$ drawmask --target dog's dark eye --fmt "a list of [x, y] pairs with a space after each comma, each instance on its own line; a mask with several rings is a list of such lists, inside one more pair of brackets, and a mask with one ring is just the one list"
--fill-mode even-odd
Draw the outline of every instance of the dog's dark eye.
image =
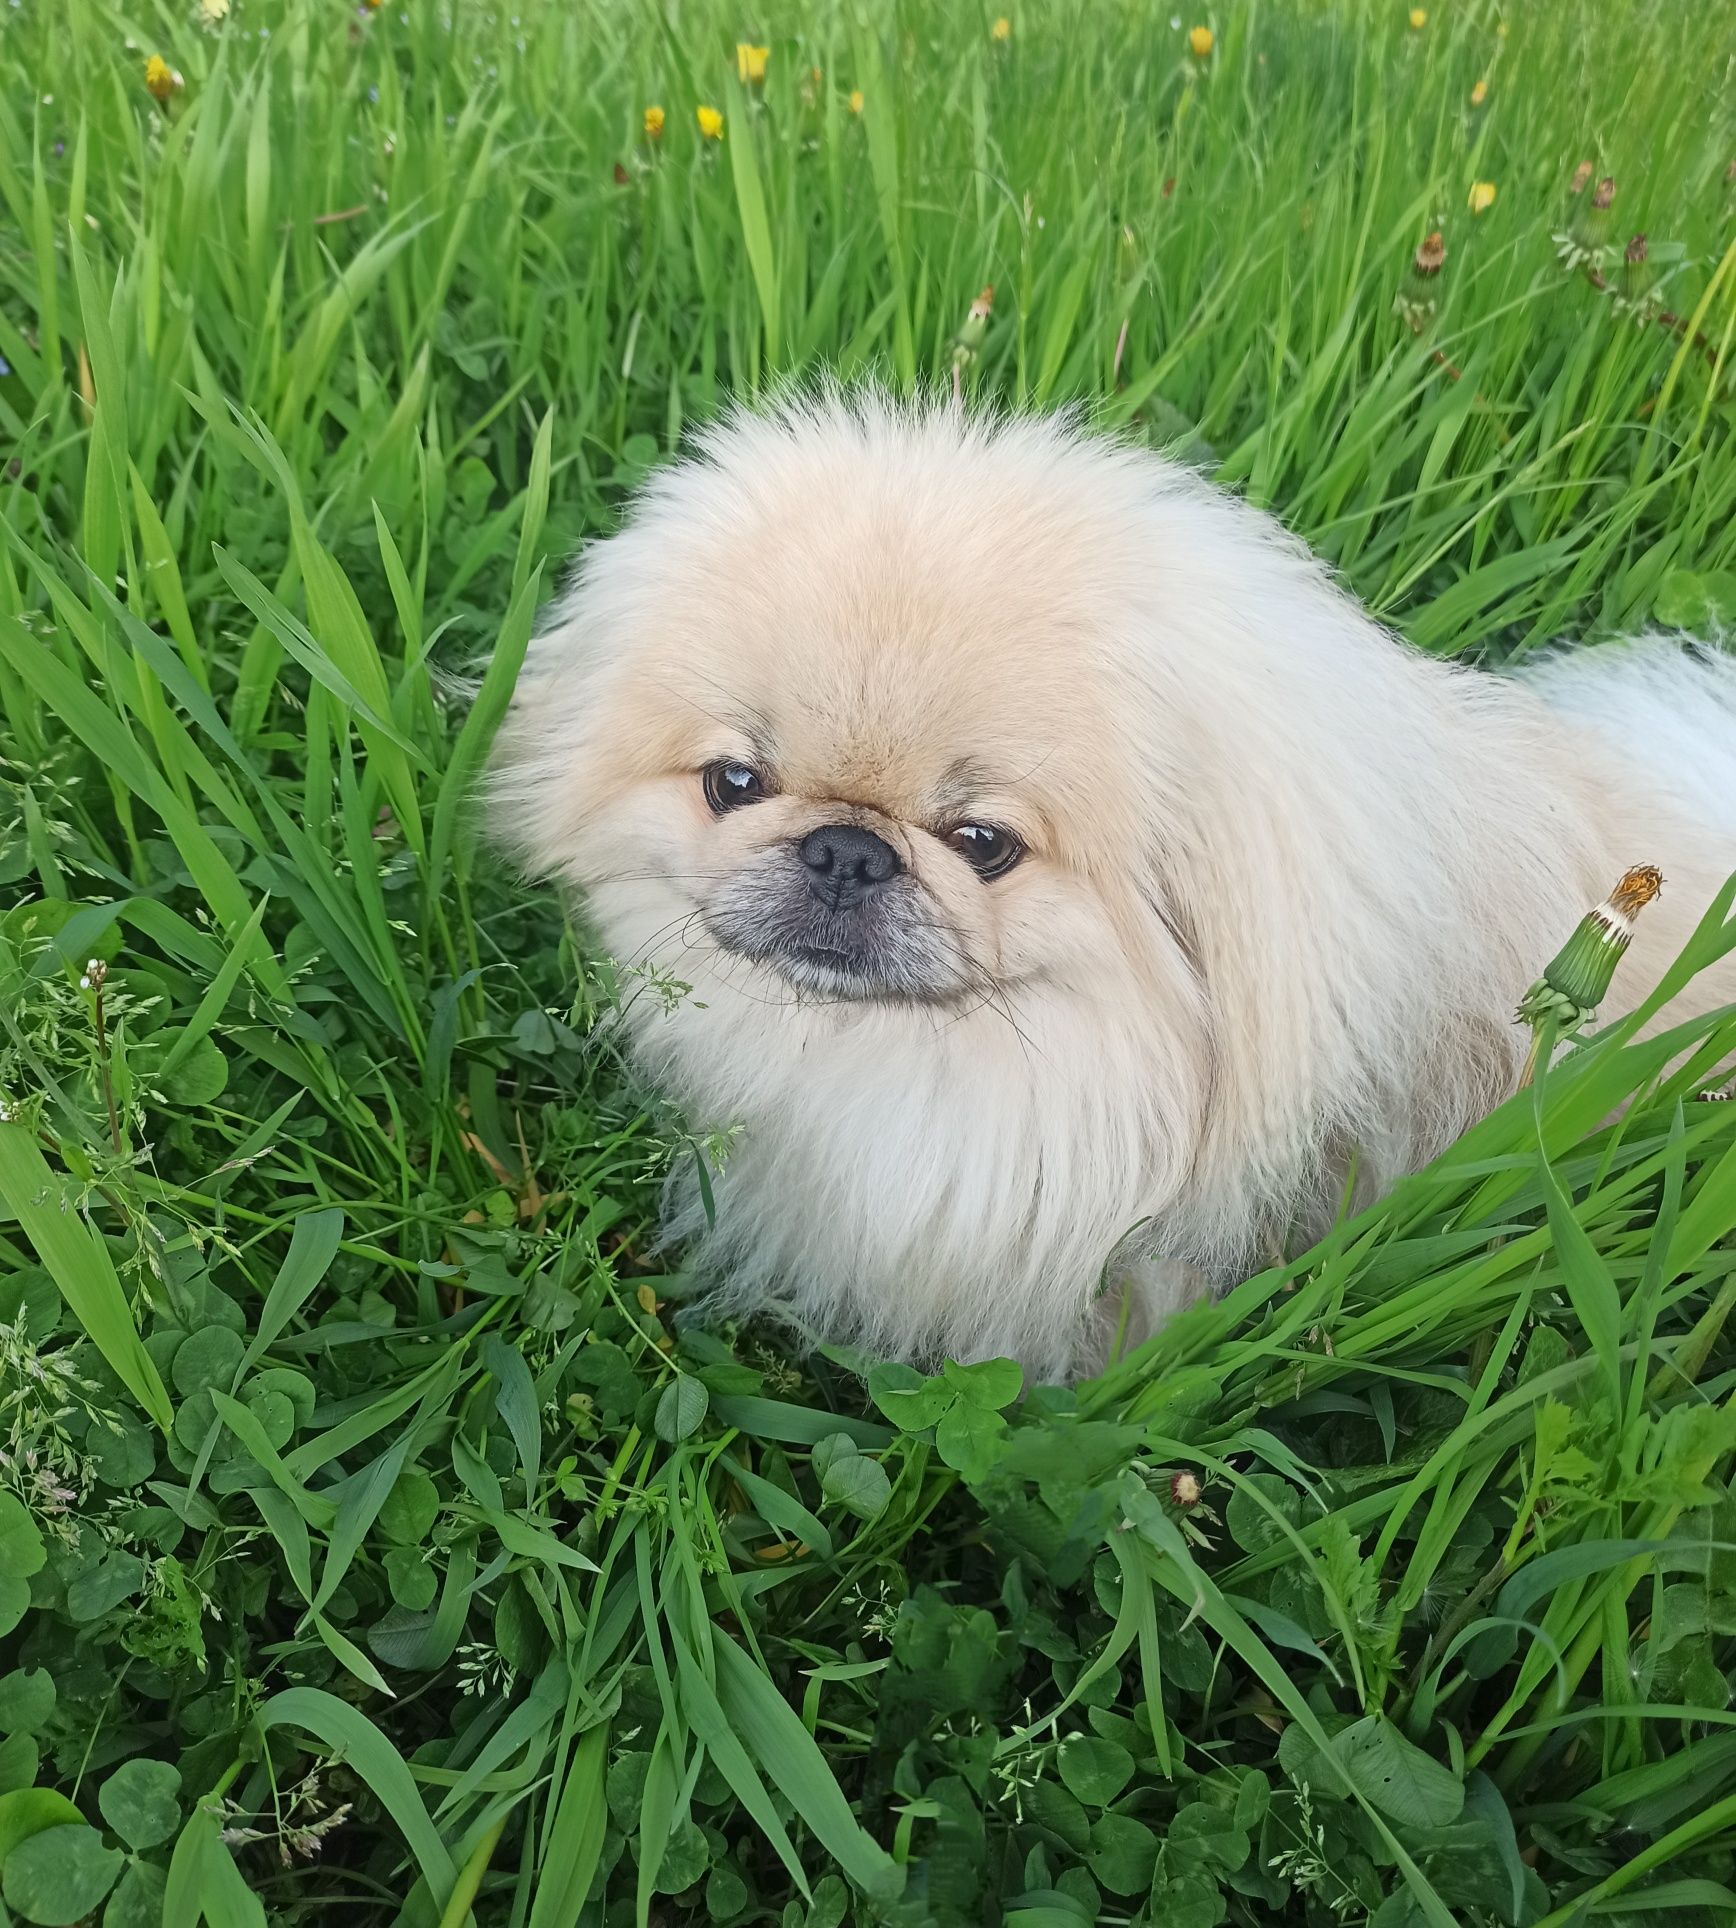
[[956, 827], [948, 834], [947, 841], [985, 881], [1008, 872], [1024, 854], [1024, 847], [1011, 832], [991, 825], [968, 823]]
[[769, 793], [769, 787], [761, 775], [749, 766], [738, 762], [722, 761], [707, 765], [702, 774], [703, 789], [708, 805], [714, 813], [720, 815], [743, 805], [759, 801]]

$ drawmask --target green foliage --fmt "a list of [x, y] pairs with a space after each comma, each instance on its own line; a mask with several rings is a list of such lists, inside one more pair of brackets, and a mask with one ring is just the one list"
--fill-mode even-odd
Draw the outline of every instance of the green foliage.
[[[1432, 651], [1508, 655], [1557, 635], [1736, 621], [1727, 0], [1657, 21], [1633, 4], [1431, 10], [1421, 30], [1374, 0], [1214, 14], [1208, 56], [1159, 13], [1038, 1], [998, 40], [975, 13], [786, 0], [755, 23], [721, 10], [244, 0], [129, 15], [77, 0], [11, 9], [0, 44], [0, 181], [13, 239], [0, 258], [0, 1231], [0, 1894], [13, 1921], [545, 1928], [693, 1921], [802, 1928], [1265, 1924], [1718, 1921], [1736, 1907], [1736, 1501], [1731, 1500], [1736, 1106], [1698, 1103], [1736, 1025], [1591, 1039], [1395, 1195], [1071, 1391], [1027, 1386], [1007, 1361], [923, 1375], [698, 1324], [650, 1234], [659, 1181], [675, 1160], [717, 1161], [622, 1071], [606, 1019], [627, 998], [680, 992], [610, 963], [478, 847], [473, 788], [543, 599], [577, 541], [728, 398], [818, 364], [1026, 402], [1074, 400], [1279, 510], [1384, 615]], [[1727, 893], [1683, 969], [1736, 944]], [[736, 78], [737, 38], [770, 44], [764, 87]], [[163, 104], [143, 84], [152, 51], [184, 78]]]

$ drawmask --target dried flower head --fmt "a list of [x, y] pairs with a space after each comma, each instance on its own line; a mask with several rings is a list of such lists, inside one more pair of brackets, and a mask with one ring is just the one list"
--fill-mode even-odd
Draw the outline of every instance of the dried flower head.
[[1192, 1471], [1184, 1469], [1173, 1475], [1170, 1486], [1172, 1500], [1180, 1507], [1191, 1508], [1199, 1504], [1203, 1495], [1203, 1487], [1197, 1476]]
[[1627, 243], [1624, 252], [1624, 258], [1629, 265], [1639, 265], [1645, 262], [1648, 252], [1648, 242], [1646, 234], [1642, 231], [1634, 234]]
[[1631, 942], [1638, 913], [1658, 896], [1665, 881], [1656, 866], [1642, 865], [1628, 869], [1605, 901], [1589, 912], [1522, 1001], [1517, 1012], [1521, 1021], [1537, 1026], [1553, 1018], [1561, 1035], [1569, 1034], [1591, 1018], [1605, 995], [1620, 959]]
[[1665, 880], [1656, 866], [1642, 865], [1628, 869], [1607, 900], [1607, 908], [1618, 918], [1624, 918], [1631, 922], [1638, 912], [1659, 897]]
[[1419, 276], [1429, 277], [1438, 273], [1444, 263], [1446, 252], [1443, 234], [1439, 229], [1430, 232], [1418, 246], [1414, 256], [1414, 269]]
[[744, 85], [764, 83], [770, 47], [738, 42], [735, 48], [739, 81]]
[[1611, 205], [1616, 195], [1617, 185], [1613, 176], [1606, 176], [1599, 180], [1593, 192], [1591, 204], [1594, 209], [1603, 210]]
[[1468, 198], [1468, 204], [1472, 215], [1481, 215], [1494, 203], [1497, 195], [1496, 184], [1488, 181], [1479, 181], [1472, 184]]
[[645, 108], [643, 118], [644, 131], [647, 137], [653, 141], [661, 139], [666, 119], [665, 111], [662, 106], [653, 104]]
[[724, 128], [724, 115], [713, 106], [703, 104], [696, 107], [696, 121], [702, 138], [719, 141], [723, 138]]
[[1191, 52], [1198, 58], [1203, 59], [1211, 54], [1214, 44], [1214, 35], [1210, 26], [1196, 25], [1189, 31], [1188, 42]]
[[1593, 162], [1583, 159], [1576, 167], [1571, 179], [1570, 188], [1571, 193], [1576, 196], [1582, 193], [1591, 178], [1594, 171]]

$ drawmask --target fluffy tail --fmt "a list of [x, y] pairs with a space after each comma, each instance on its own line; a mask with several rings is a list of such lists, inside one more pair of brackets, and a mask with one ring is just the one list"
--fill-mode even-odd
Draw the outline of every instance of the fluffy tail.
[[1736, 828], [1736, 653], [1723, 647], [1654, 634], [1612, 644], [1555, 651], [1516, 672], [1551, 706], [1616, 741], [1627, 764], [1647, 774], [1656, 786], [1705, 824]]

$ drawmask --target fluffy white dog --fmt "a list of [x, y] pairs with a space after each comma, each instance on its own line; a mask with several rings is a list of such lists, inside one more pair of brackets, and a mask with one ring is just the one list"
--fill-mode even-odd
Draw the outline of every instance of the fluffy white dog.
[[[1056, 418], [1010, 419], [831, 393], [733, 417], [648, 483], [621, 532], [592, 546], [527, 664], [497, 752], [497, 821], [529, 864], [580, 889], [609, 952], [692, 987], [677, 1004], [640, 994], [628, 1009], [635, 1054], [697, 1125], [741, 1128], [715, 1188], [715, 1224], [680, 1190], [669, 1218], [729, 1304], [779, 1309], [809, 1331], [915, 1360], [1008, 1354], [1051, 1376], [1099, 1359], [1115, 1308], [1102, 1280], [1132, 1279], [1140, 1329], [1174, 1309], [1194, 1276], [1220, 1285], [1331, 1218], [1351, 1164], [1376, 1186], [1428, 1159], [1515, 1085], [1527, 1043], [1514, 1004], [1581, 918], [1631, 862], [1657, 863], [1668, 878], [1616, 980], [1623, 1008], [1651, 988], [1736, 862], [1736, 660], [1657, 639], [1563, 655], [1516, 679], [1427, 659], [1382, 630], [1278, 524], [1179, 467]], [[1736, 996], [1728, 968], [1695, 982], [1699, 1005]]]

